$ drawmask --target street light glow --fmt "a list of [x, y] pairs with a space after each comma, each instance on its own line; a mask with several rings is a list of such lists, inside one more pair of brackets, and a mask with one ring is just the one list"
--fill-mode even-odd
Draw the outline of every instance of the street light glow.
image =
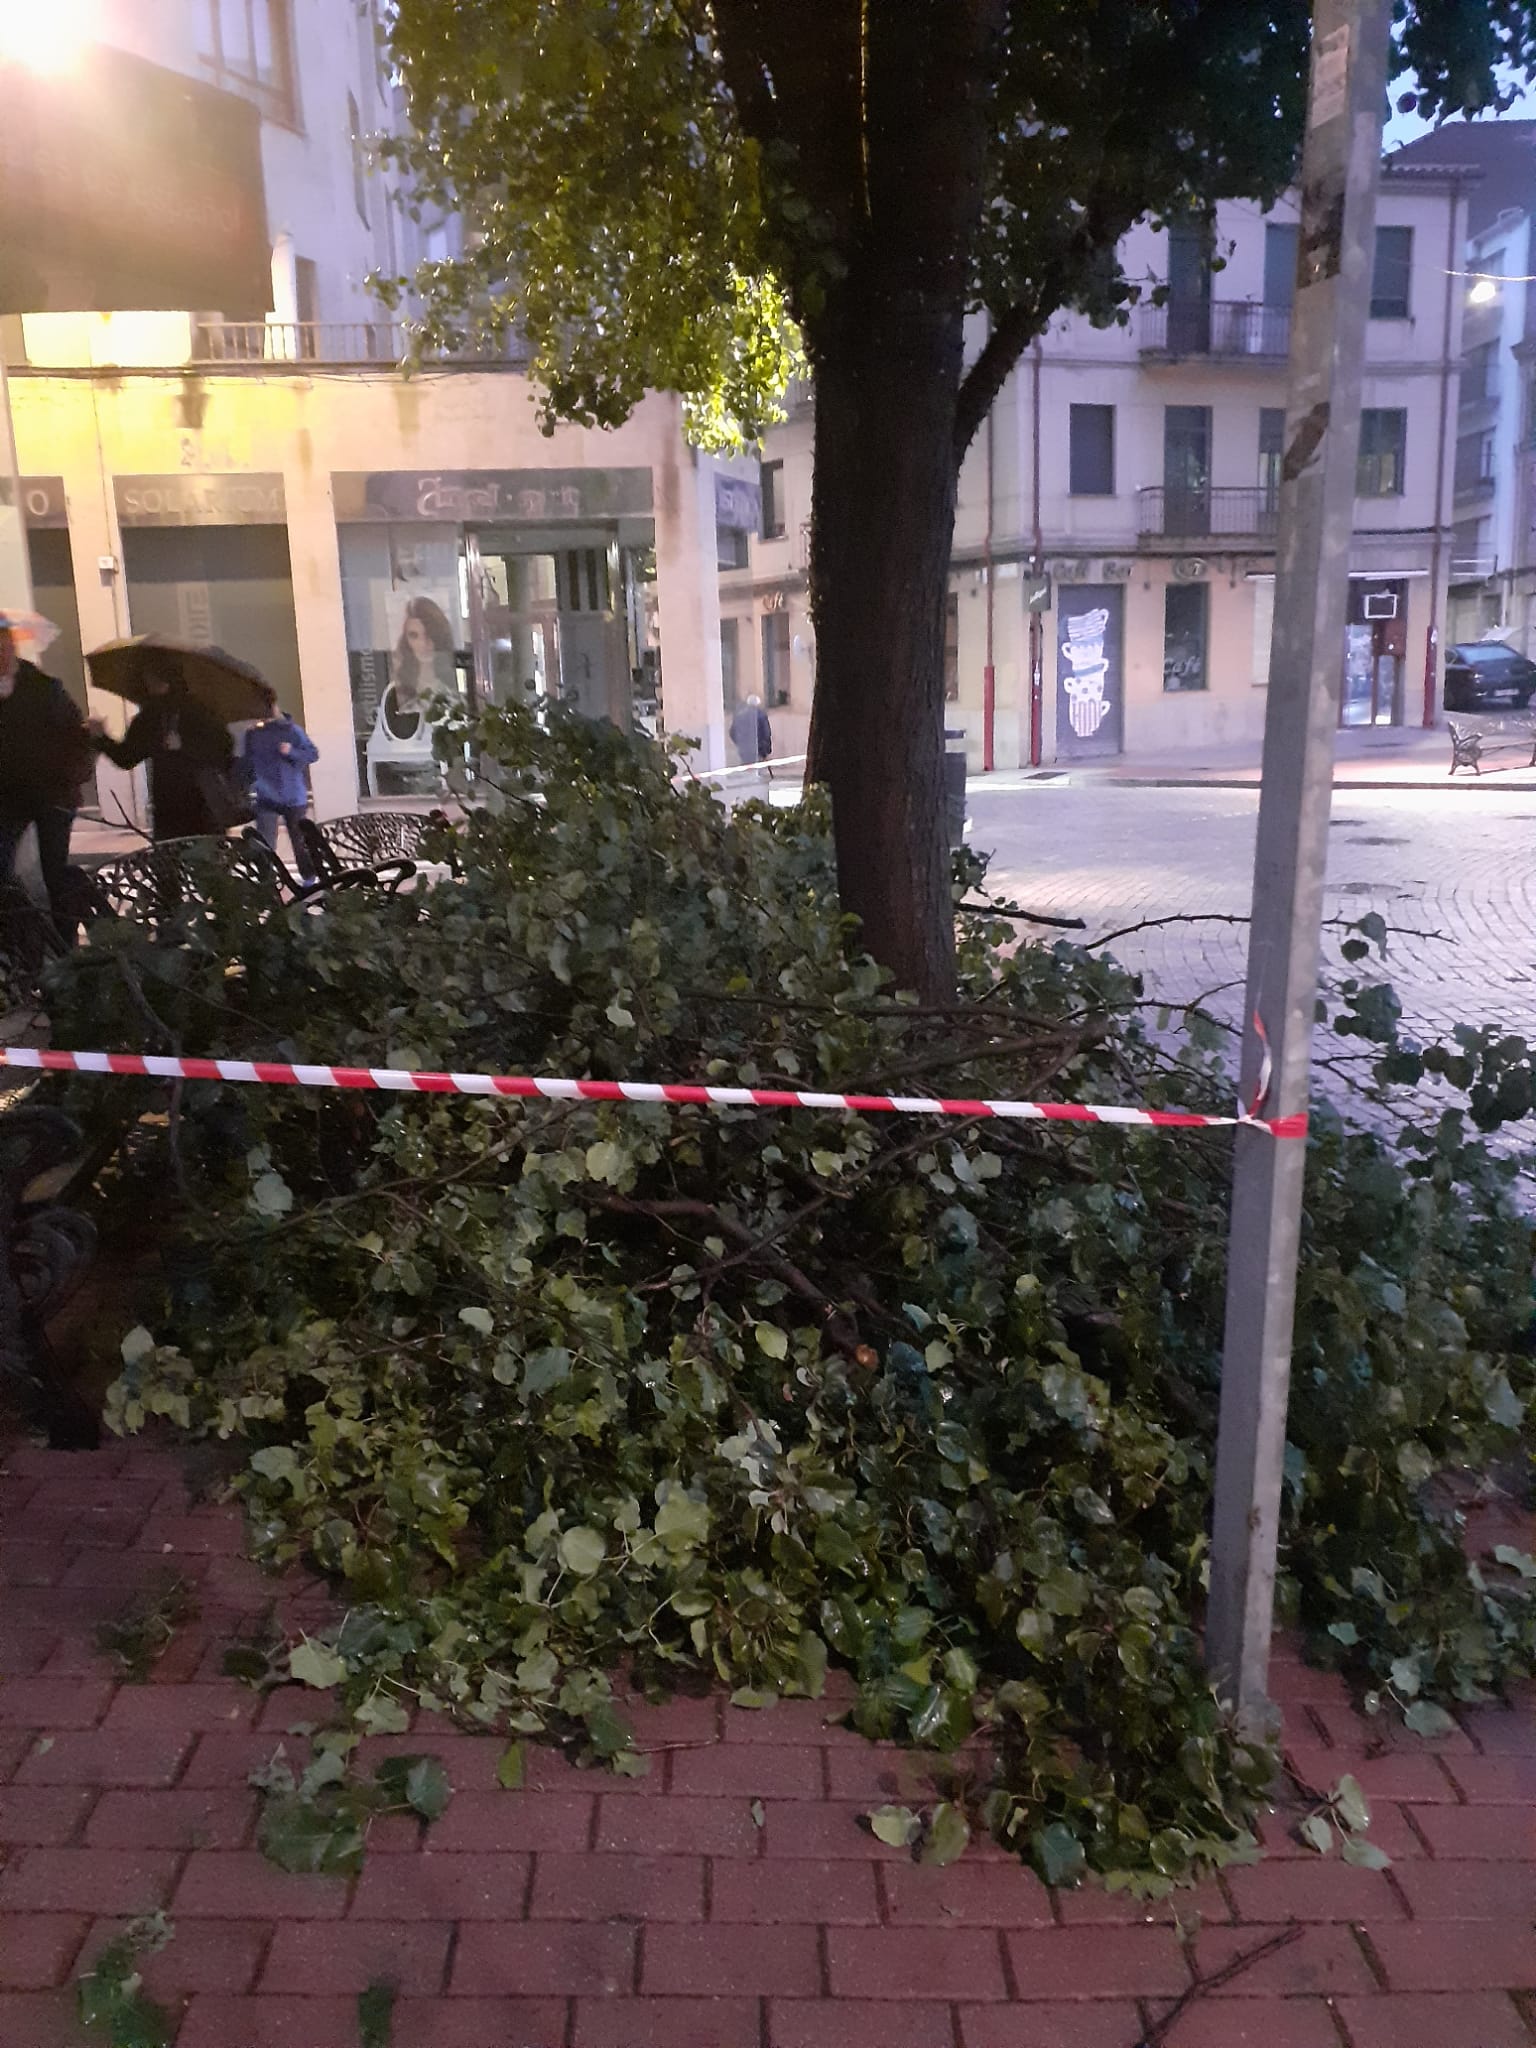
[[1469, 293], [1469, 303], [1475, 306], [1488, 305], [1498, 297], [1498, 285], [1492, 278], [1483, 278], [1474, 283]]
[[37, 0], [0, 0], [0, 62], [17, 63], [36, 73], [54, 74], [66, 71], [76, 63], [92, 38], [96, 8], [95, 0], [47, 0], [47, 5], [39, 5]]

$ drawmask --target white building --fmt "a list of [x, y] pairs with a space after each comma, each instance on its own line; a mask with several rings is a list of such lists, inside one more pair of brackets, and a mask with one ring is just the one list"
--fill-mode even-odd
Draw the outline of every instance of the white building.
[[[370, 271], [412, 268], [421, 256], [449, 254], [453, 226], [413, 226], [364, 145], [401, 117], [376, 39], [375, 0], [80, 0], [98, 42], [256, 103], [273, 309], [256, 320], [205, 307], [110, 313], [45, 312], [0, 320], [36, 604], [64, 629], [47, 660], [85, 700], [82, 648], [142, 630], [228, 647], [263, 669], [322, 749], [313, 784], [321, 816], [433, 784], [429, 734], [413, 702], [419, 684], [458, 690], [477, 705], [542, 692], [627, 723], [664, 688], [666, 723], [700, 738], [703, 764], [723, 759], [716, 527], [757, 518], [755, 495], [685, 446], [677, 401], [652, 396], [618, 432], [540, 431], [529, 385], [510, 355], [435, 362], [408, 379], [396, 368], [404, 335], [366, 288]], [[103, 787], [130, 804], [134, 795], [103, 768]]]
[[[1243, 202], [1217, 207], [1213, 235], [1135, 229], [1122, 254], [1130, 277], [1170, 287], [1169, 303], [1136, 307], [1127, 325], [1098, 330], [1078, 315], [1062, 315], [1012, 376], [962, 468], [951, 583], [947, 681], [951, 726], [965, 730], [973, 769], [988, 756], [987, 671], [992, 673], [991, 757], [996, 766], [1107, 755], [1169, 756], [1197, 747], [1254, 747], [1262, 733], [1273, 599], [1275, 527], [1298, 229], [1294, 201], [1267, 214]], [[1429, 636], [1444, 612], [1463, 286], [1447, 276], [1465, 234], [1465, 178], [1390, 162], [1384, 167], [1379, 204], [1341, 717], [1344, 725], [1420, 723], [1438, 686], [1438, 653]], [[814, 661], [805, 585], [811, 432], [809, 406], [801, 402], [764, 449], [762, 532], [742, 562], [721, 573], [727, 699], [760, 692], [774, 719], [777, 751], [796, 751], [807, 727]]]

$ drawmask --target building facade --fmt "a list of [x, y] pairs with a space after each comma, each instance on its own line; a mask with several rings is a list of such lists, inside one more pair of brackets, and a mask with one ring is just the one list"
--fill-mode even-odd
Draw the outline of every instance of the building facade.
[[[1121, 254], [1129, 277], [1168, 290], [1167, 303], [1134, 307], [1128, 325], [1097, 329], [1077, 315], [1061, 316], [1010, 379], [961, 470], [947, 636], [948, 725], [964, 734], [972, 767], [1255, 746], [1262, 735], [1273, 607], [1276, 521], [1298, 225], [1294, 201], [1266, 213], [1246, 203], [1219, 206], [1212, 231], [1136, 229]], [[1449, 514], [1464, 287], [1450, 277], [1465, 235], [1466, 179], [1435, 166], [1411, 169], [1387, 162], [1379, 202], [1341, 710], [1344, 725], [1419, 723], [1436, 694], [1450, 550]], [[778, 752], [803, 744], [815, 668], [805, 582], [812, 426], [808, 404], [798, 403], [764, 449], [761, 532], [744, 558], [721, 571], [727, 702], [759, 693], [773, 718]]]
[[[422, 695], [454, 691], [472, 705], [555, 697], [625, 725], [658, 717], [697, 737], [702, 764], [723, 761], [716, 534], [758, 523], [756, 480], [688, 450], [676, 401], [654, 396], [617, 432], [540, 431], [528, 382], [510, 352], [399, 372], [405, 333], [367, 288], [369, 274], [452, 253], [456, 224], [412, 223], [366, 144], [401, 118], [366, 0], [97, 0], [91, 19], [103, 43], [256, 104], [271, 258], [271, 310], [258, 320], [214, 310], [26, 313], [0, 321], [35, 604], [63, 630], [47, 660], [90, 709], [120, 723], [123, 707], [88, 694], [82, 650], [127, 633], [150, 631], [229, 648], [262, 669], [322, 749], [312, 780], [320, 816], [437, 786]], [[103, 766], [102, 807], [142, 813], [141, 792]]]

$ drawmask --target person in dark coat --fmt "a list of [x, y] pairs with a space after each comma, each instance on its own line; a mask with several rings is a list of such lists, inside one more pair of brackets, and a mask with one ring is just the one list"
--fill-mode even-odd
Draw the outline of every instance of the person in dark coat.
[[268, 690], [268, 717], [245, 733], [238, 764], [242, 781], [252, 786], [256, 827], [266, 842], [275, 852], [279, 822], [285, 822], [300, 878], [307, 883], [316, 880], [298, 824], [307, 816], [309, 797], [306, 769], [318, 759], [319, 751], [302, 727], [280, 708], [275, 691]]
[[770, 722], [758, 696], [752, 694], [735, 714], [730, 725], [730, 733], [742, 764], [746, 766], [772, 757], [772, 735]]
[[167, 655], [145, 671], [146, 703], [138, 710], [121, 741], [112, 741], [99, 721], [92, 721], [90, 729], [94, 746], [119, 768], [129, 769], [147, 762], [154, 840], [223, 833], [232, 821], [222, 810], [229, 797], [233, 747], [227, 726], [188, 693], [175, 655]]
[[70, 907], [68, 861], [70, 836], [81, 787], [92, 771], [91, 747], [84, 719], [61, 682], [19, 655], [11, 626], [0, 613], [0, 884], [10, 881], [19, 844], [29, 825], [36, 830], [40, 867], [55, 925], [66, 935], [73, 931], [77, 920]]

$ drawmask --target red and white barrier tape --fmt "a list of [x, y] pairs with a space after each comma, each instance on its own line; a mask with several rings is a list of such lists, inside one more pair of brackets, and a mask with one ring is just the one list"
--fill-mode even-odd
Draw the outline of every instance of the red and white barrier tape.
[[1108, 1106], [993, 1100], [882, 1096], [774, 1089], [359, 1068], [218, 1059], [0, 1047], [0, 1065], [49, 1071], [292, 1086], [550, 1099], [823, 1110], [976, 1118], [981, 1117], [1179, 1129], [1251, 1127], [1283, 1140], [1306, 1137], [1306, 1114], [1267, 1119], [1253, 1114], [1219, 1116]]

